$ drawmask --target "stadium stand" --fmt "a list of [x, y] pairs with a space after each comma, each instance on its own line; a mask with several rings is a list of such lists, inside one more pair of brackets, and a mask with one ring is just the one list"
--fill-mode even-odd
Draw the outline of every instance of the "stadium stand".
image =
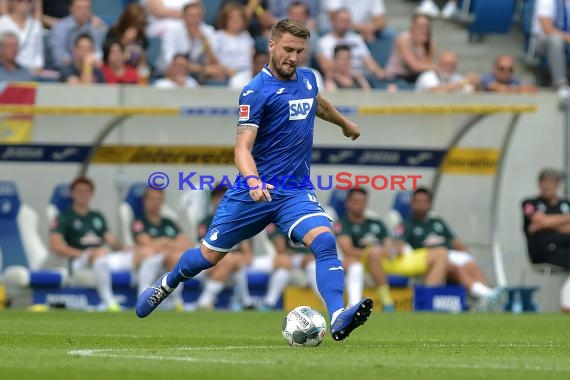
[[499, 1], [491, 0], [472, 0], [470, 12], [472, 21], [468, 28], [471, 39], [490, 34], [504, 34], [509, 33], [513, 20], [515, 5], [515, 0], [503, 0]]
[[103, 1], [92, 1], [92, 9], [93, 13], [97, 14], [107, 25], [113, 25], [117, 20], [126, 5], [127, 5], [128, 1], [122, 0], [107, 0]]

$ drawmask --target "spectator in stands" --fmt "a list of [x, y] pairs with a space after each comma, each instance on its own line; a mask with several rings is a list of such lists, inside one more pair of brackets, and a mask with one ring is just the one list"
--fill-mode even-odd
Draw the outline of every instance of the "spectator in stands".
[[432, 200], [432, 193], [426, 188], [419, 187], [413, 192], [411, 207], [411, 217], [404, 221], [402, 239], [415, 249], [439, 247], [445, 247], [448, 251], [447, 278], [464, 286], [479, 302], [477, 308], [483, 311], [494, 309], [502, 296], [502, 290], [498, 288], [492, 289], [489, 285], [488, 281], [472, 255], [468, 253], [468, 249], [464, 243], [455, 236], [443, 219], [431, 216]]
[[[563, 174], [558, 170], [548, 168], [541, 170], [538, 179], [539, 193], [538, 197], [525, 199], [522, 203], [522, 208], [524, 220], [523, 229], [526, 240], [529, 257], [532, 264], [548, 264], [562, 269], [570, 274], [570, 200], [560, 197], [558, 193]], [[563, 286], [561, 292], [561, 306], [564, 311], [570, 312], [570, 276]]]
[[255, 43], [252, 37], [247, 31], [247, 21], [246, 10], [243, 6], [233, 3], [229, 3], [221, 9], [218, 23], [219, 29], [216, 33], [215, 53], [222, 68], [221, 72], [212, 78], [218, 81], [227, 81], [230, 87], [236, 89], [242, 89], [251, 79], [251, 75], [253, 64], [254, 47]]
[[568, 86], [567, 67], [567, 60], [570, 43], [570, 23], [567, 21], [570, 17], [570, 10], [567, 2], [555, 0], [537, 0], [533, 16], [533, 20], [532, 31], [533, 37], [537, 39], [537, 52], [547, 56], [554, 87], [558, 90], [559, 96], [564, 99], [570, 95], [570, 90]]
[[72, 61], [60, 70], [61, 76], [60, 78], [62, 82], [66, 82], [72, 84], [84, 84], [103, 83], [104, 79], [103, 75], [97, 65], [97, 60], [95, 56], [94, 45], [92, 37], [88, 34], [78, 35], [72, 53]]
[[451, 51], [443, 51], [440, 56], [437, 68], [432, 70], [426, 71], [421, 74], [416, 82], [415, 87], [416, 92], [424, 93], [428, 92], [435, 93], [472, 93], [478, 86], [480, 82], [479, 76], [471, 72], [464, 77], [456, 72], [458, 64], [458, 59], [456, 54]]
[[319, 0], [269, 0], [269, 10], [275, 19], [278, 20], [288, 17], [296, 21], [302, 22], [311, 32], [311, 36], [317, 36], [312, 32], [317, 30], [317, 17], [319, 13]]
[[370, 85], [364, 76], [361, 74], [352, 70], [351, 65], [351, 48], [347, 45], [336, 45], [334, 52], [334, 67], [331, 75], [326, 82], [326, 89], [330, 91], [334, 91], [338, 89], [361, 89], [368, 90], [370, 89]]
[[333, 76], [333, 71], [334, 63], [333, 59], [335, 46], [342, 44], [351, 46], [351, 66], [354, 71], [360, 73], [369, 79], [383, 79], [385, 75], [384, 71], [371, 55], [369, 50], [361, 36], [351, 30], [351, 18], [350, 13], [345, 7], [333, 13], [332, 20], [333, 30], [329, 33], [320, 38], [316, 57], [320, 68], [326, 80]]
[[175, 54], [166, 72], [166, 77], [158, 80], [154, 84], [155, 87], [164, 89], [181, 88], [194, 88], [198, 87], [198, 82], [190, 76], [189, 69], [189, 65], [190, 61], [188, 55], [184, 54]]
[[100, 70], [101, 70], [105, 83], [112, 84], [138, 84], [138, 73], [134, 68], [126, 63], [127, 54], [124, 45], [120, 42], [111, 40], [106, 42], [103, 48], [103, 63]]
[[215, 52], [216, 37], [214, 28], [204, 22], [204, 6], [201, 0], [185, 5], [183, 9], [183, 22], [171, 25], [166, 30], [162, 38], [161, 51], [158, 66], [159, 70], [164, 71], [166, 67], [176, 53], [187, 53], [190, 59], [189, 66], [189, 71], [191, 75], [201, 82], [202, 82], [220, 73], [222, 69], [218, 62]]
[[[273, 25], [275, 20], [269, 9], [268, 0], [223, 0], [220, 5], [218, 13], [219, 14], [223, 13], [224, 7], [228, 4], [238, 4], [244, 7], [244, 9], [246, 20], [246, 29], [249, 29], [250, 34], [255, 37], [267, 35]], [[218, 28], [222, 28], [219, 25]]]
[[430, 70], [434, 68], [434, 64], [436, 45], [432, 35], [431, 24], [430, 18], [424, 15], [415, 14], [412, 19], [409, 31], [402, 32], [397, 37], [386, 67], [386, 76], [391, 79], [402, 79], [409, 83], [415, 83], [417, 79], [422, 72]]
[[113, 265], [110, 261], [119, 261], [124, 263], [126, 269], [132, 262], [132, 256], [126, 252], [114, 254], [113, 259], [109, 254], [109, 248], [115, 251], [121, 251], [123, 248], [113, 233], [109, 230], [104, 216], [100, 213], [91, 209], [90, 204], [94, 191], [94, 183], [86, 177], [78, 177], [70, 184], [70, 195], [72, 199], [72, 206], [61, 214], [54, 222], [51, 228], [50, 239], [50, 247], [56, 254], [66, 257], [70, 260], [70, 269], [72, 273], [88, 268], [92, 268], [95, 275], [97, 292], [104, 308], [110, 311], [116, 311], [121, 310], [113, 295], [111, 280], [111, 269], [119, 265]]
[[416, 9], [416, 13], [426, 15], [432, 18], [436, 18], [441, 15], [444, 19], [450, 19], [456, 14], [457, 10], [457, 0], [448, 0], [443, 8], [440, 13], [440, 10], [433, 0], [422, 0], [422, 2], [418, 8]]
[[141, 0], [140, 2], [145, 8], [149, 16], [148, 17], [149, 24], [146, 30], [146, 35], [151, 38], [157, 37], [161, 37], [170, 26], [179, 22], [182, 18], [182, 10], [185, 5], [194, 1], [195, 0]]
[[[69, 16], [72, 0], [35, 0], [42, 6], [36, 8], [36, 18], [41, 21], [46, 28], [50, 29], [62, 19]], [[101, 18], [94, 14], [91, 15], [91, 23], [96, 27], [104, 26], [105, 22]]]
[[298, 1], [292, 1], [288, 9], [288, 13], [284, 16], [299, 22], [308, 28], [311, 34], [311, 38], [309, 39], [307, 47], [304, 53], [306, 60], [306, 62], [311, 63], [318, 48], [318, 32], [316, 26], [316, 22], [312, 15], [317, 13], [311, 13], [311, 7], [306, 2]]
[[286, 287], [290, 281], [292, 269], [303, 270], [307, 282], [311, 287], [316, 295], [320, 297], [316, 281], [316, 268], [314, 256], [310, 250], [303, 245], [299, 246], [294, 244], [289, 238], [286, 233], [281, 232], [274, 224], [269, 224], [265, 231], [275, 248], [276, 254], [266, 296], [263, 298], [262, 308], [267, 310], [275, 308]]
[[[236, 285], [236, 291], [240, 295], [242, 306], [248, 309], [253, 309], [253, 301], [249, 294], [246, 272], [246, 265], [250, 264], [253, 258], [252, 246], [250, 240], [245, 240], [236, 246], [214, 267], [206, 271], [207, 277], [205, 281], [203, 290], [197, 302], [198, 309], [209, 309], [213, 308], [216, 298], [230, 278], [234, 277]], [[203, 239], [208, 231], [209, 227], [213, 220], [215, 211], [228, 188], [216, 184], [210, 194], [210, 212], [206, 217], [199, 225], [198, 230], [199, 241]]]
[[[192, 245], [181, 230], [176, 221], [162, 215], [161, 211], [165, 196], [163, 191], [147, 188], [143, 196], [143, 216], [133, 221], [131, 229], [137, 248], [149, 253], [148, 257], [140, 265], [138, 273], [138, 295], [151, 284], [163, 267], [171, 271], [183, 252]], [[177, 290], [175, 294], [174, 307], [179, 310], [183, 309], [184, 303], [181, 294], [182, 290]]]
[[33, 77], [31, 71], [28, 69], [19, 65], [16, 61], [19, 49], [19, 37], [15, 34], [10, 32], [6, 32], [0, 35], [0, 82], [13, 82], [32, 81]]
[[402, 253], [402, 245], [389, 238], [387, 228], [379, 219], [371, 218], [366, 215], [368, 204], [368, 192], [362, 188], [349, 190], [345, 203], [346, 215], [340, 219], [335, 226], [338, 244], [344, 256], [343, 264], [347, 272], [346, 283], [349, 303], [361, 298], [364, 281], [364, 266], [371, 275], [378, 292], [379, 299], [385, 311], [393, 311], [394, 303], [390, 295], [386, 273], [413, 276], [426, 275], [425, 281], [426, 285], [439, 285], [444, 282], [447, 263], [447, 253], [445, 249], [439, 248], [417, 250], [409, 254]]
[[88, 34], [91, 38], [95, 55], [95, 60], [100, 61], [102, 53], [101, 49], [106, 31], [106, 26], [102, 25], [97, 25], [92, 22], [91, 0], [73, 0], [70, 9], [70, 15], [66, 17], [56, 24], [52, 29], [49, 38], [49, 43], [53, 61], [58, 69], [70, 64], [72, 60], [72, 53], [78, 36]]
[[391, 37], [394, 32], [389, 32], [386, 28], [386, 9], [384, 4], [384, 0], [361, 0], [357, 1], [347, 0], [324, 0], [321, 5], [324, 11], [331, 15], [344, 7], [351, 13], [352, 29], [359, 33], [366, 42], [373, 42], [376, 38], [387, 37]]
[[145, 51], [148, 46], [148, 40], [145, 34], [145, 28], [147, 24], [147, 17], [144, 9], [139, 3], [130, 3], [123, 11], [116, 24], [110, 28], [106, 36], [105, 42], [112, 40], [120, 41], [126, 49], [126, 63], [132, 67], [135, 68], [147, 65]]
[[32, 73], [37, 74], [44, 66], [44, 55], [43, 28], [40, 22], [34, 16], [34, 12], [33, 5], [31, 0], [25, 0], [21, 1], [10, 1], [9, 13], [0, 17], [0, 35], [6, 32], [10, 32], [19, 36], [19, 48], [16, 60], [18, 64], [29, 69]]
[[484, 75], [481, 79], [481, 87], [483, 91], [506, 93], [534, 93], [538, 91], [536, 86], [522, 84], [518, 78], [514, 74], [516, 67], [514, 59], [508, 55], [500, 55], [495, 59], [492, 73]]

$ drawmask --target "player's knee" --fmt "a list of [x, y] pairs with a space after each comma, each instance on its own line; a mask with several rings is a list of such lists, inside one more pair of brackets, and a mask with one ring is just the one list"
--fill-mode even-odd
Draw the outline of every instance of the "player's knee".
[[223, 258], [225, 254], [211, 249], [202, 244], [201, 247], [201, 252], [203, 257], [209, 262], [215, 265], [216, 264]]
[[332, 258], [337, 258], [336, 245], [336, 240], [334, 236], [331, 232], [323, 232], [315, 237], [310, 247], [312, 251], [315, 255], [317, 261]]
[[429, 249], [428, 254], [428, 259], [438, 262], [447, 262], [448, 260], [448, 251], [446, 248], [442, 247], [436, 247], [438, 248], [433, 248]]

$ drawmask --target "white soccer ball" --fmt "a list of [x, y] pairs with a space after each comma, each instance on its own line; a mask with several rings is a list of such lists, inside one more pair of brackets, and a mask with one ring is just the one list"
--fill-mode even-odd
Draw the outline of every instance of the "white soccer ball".
[[314, 347], [319, 345], [323, 340], [326, 334], [327, 326], [326, 321], [320, 312], [308, 306], [299, 306], [289, 312], [283, 321], [282, 328], [282, 334], [290, 346], [295, 346]]

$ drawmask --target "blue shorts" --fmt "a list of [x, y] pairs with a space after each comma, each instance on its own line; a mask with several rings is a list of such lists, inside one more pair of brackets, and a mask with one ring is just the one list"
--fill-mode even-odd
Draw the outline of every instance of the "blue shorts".
[[251, 238], [266, 228], [268, 224], [273, 223], [294, 242], [301, 242], [306, 233], [313, 228], [321, 226], [329, 227], [332, 220], [319, 204], [313, 190], [297, 190], [293, 192], [271, 192], [272, 201], [255, 202], [251, 198], [247, 189], [231, 189], [226, 192], [217, 209], [210, 227], [202, 242], [206, 247], [219, 252], [229, 252], [233, 246], [244, 240]]

